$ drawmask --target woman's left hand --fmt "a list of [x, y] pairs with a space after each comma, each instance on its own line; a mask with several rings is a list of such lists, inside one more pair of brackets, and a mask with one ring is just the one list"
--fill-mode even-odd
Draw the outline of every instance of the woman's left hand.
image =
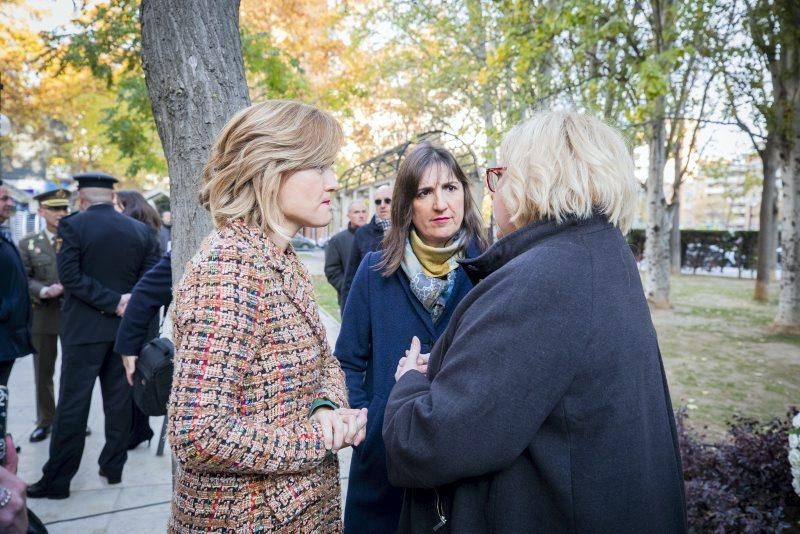
[[420, 341], [415, 335], [412, 339], [410, 348], [406, 352], [406, 356], [400, 359], [395, 375], [396, 381], [400, 379], [405, 373], [412, 370], [416, 370], [423, 374], [427, 374], [428, 362], [430, 354], [420, 354]]

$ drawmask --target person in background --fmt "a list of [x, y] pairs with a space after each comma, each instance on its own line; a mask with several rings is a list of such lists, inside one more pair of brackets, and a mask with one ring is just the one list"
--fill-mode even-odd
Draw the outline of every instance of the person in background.
[[171, 253], [167, 252], [162, 256], [161, 260], [140, 279], [133, 288], [126, 310], [119, 328], [115, 345], [115, 351], [121, 355], [125, 369], [128, 383], [132, 386], [138, 355], [144, 345], [155, 337], [152, 333], [151, 326], [153, 320], [158, 318], [159, 310], [163, 307], [168, 307], [172, 299], [172, 282]]
[[[116, 193], [117, 202], [122, 209], [122, 213], [131, 217], [147, 225], [153, 234], [154, 238], [160, 241], [160, 235], [161, 219], [156, 211], [138, 191], [130, 190], [121, 190]], [[149, 417], [141, 411], [136, 404], [132, 402], [132, 420], [131, 435], [127, 449], [132, 450], [142, 443], [147, 442], [148, 446], [154, 434], [149, 424]], [[145, 343], [158, 335], [158, 315], [152, 315], [145, 335]], [[115, 348], [115, 351], [123, 355], [132, 354], [128, 352], [121, 352]], [[164, 253], [164, 248], [160, 245], [160, 251]], [[139, 354], [137, 349], [133, 354]], [[120, 326], [125, 323], [124, 318]], [[140, 350], [144, 343], [139, 346]], [[117, 337], [119, 339], [119, 329]]]
[[117, 213], [113, 206], [113, 187], [117, 179], [104, 173], [93, 172], [76, 175], [80, 212], [61, 218], [58, 229], [62, 244], [57, 256], [59, 278], [65, 291], [61, 328], [62, 358], [59, 395], [49, 449], [49, 457], [40, 480], [27, 488], [28, 498], [62, 499], [69, 497], [69, 485], [79, 468], [85, 444], [85, 431], [94, 383], [99, 377], [105, 417], [105, 444], [99, 458], [99, 475], [113, 485], [121, 482], [123, 468], [126, 461], [131, 425], [131, 389], [126, 380], [120, 356], [113, 349], [118, 327], [136, 281], [159, 260], [158, 243], [152, 230], [137, 220]]
[[161, 227], [159, 232], [159, 236], [162, 252], [169, 252], [171, 249], [171, 228], [172, 224], [170, 211], [166, 210], [161, 213]]
[[308, 273], [289, 242], [302, 227], [322, 228], [331, 222], [330, 199], [338, 184], [331, 167], [344, 139], [340, 125], [330, 114], [303, 103], [275, 100], [249, 106], [233, 116], [219, 134], [202, 174], [201, 204], [210, 211], [215, 227], [188, 265], [175, 293], [173, 333], [175, 352], [172, 392], [168, 408], [169, 442], [177, 461], [169, 532], [337, 532], [341, 526], [339, 475], [335, 451], [363, 440], [367, 411], [348, 410], [344, 377], [338, 362], [331, 354]]
[[391, 215], [392, 187], [388, 185], [382, 185], [375, 190], [374, 197], [376, 211], [370, 222], [364, 225], [355, 232], [350, 256], [347, 262], [347, 267], [343, 284], [340, 307], [345, 304], [355, 274], [361, 262], [367, 253], [379, 250], [385, 234], [391, 226]]
[[40, 231], [24, 237], [20, 240], [20, 252], [28, 277], [28, 287], [33, 306], [32, 339], [36, 351], [33, 357], [36, 394], [36, 426], [28, 439], [32, 442], [42, 441], [48, 437], [55, 413], [55, 396], [53, 379], [57, 357], [58, 334], [61, 320], [61, 307], [64, 291], [58, 277], [56, 256], [60, 243], [57, 234], [57, 228], [60, 220], [69, 213], [70, 192], [62, 187], [36, 195], [34, 199], [39, 203], [38, 214], [45, 222], [44, 228]]
[[14, 202], [7, 187], [0, 181], [0, 274], [0, 346], [0, 385], [7, 385], [15, 360], [34, 352], [31, 336], [31, 319], [32, 313], [25, 268], [18, 250], [11, 239], [11, 235], [7, 225], [14, 208]]
[[347, 263], [350, 257], [356, 231], [366, 223], [367, 217], [367, 207], [365, 202], [361, 200], [351, 202], [347, 212], [348, 220], [347, 228], [330, 238], [325, 249], [325, 262], [324, 271], [327, 281], [336, 289], [338, 302], [341, 311], [343, 307], [343, 289]]
[[399, 529], [400, 533], [461, 532], [642, 532], [683, 533], [687, 530], [683, 478], [674, 417], [658, 343], [636, 264], [624, 236], [637, 211], [639, 186], [629, 150], [620, 132], [585, 114], [542, 110], [512, 129], [501, 143], [500, 157], [505, 167], [488, 169], [487, 178], [500, 240], [479, 257], [461, 262], [476, 285], [459, 307], [428, 359], [416, 338], [397, 368], [397, 381], [388, 399], [383, 428], [390, 482], [407, 489]]
[[351, 533], [379, 533], [396, 532], [404, 491], [391, 485], [388, 478], [381, 428], [386, 400], [393, 385], [396, 366], [412, 335], [422, 338], [427, 352], [446, 327], [455, 309], [473, 285], [458, 260], [475, 256], [486, 247], [482, 221], [470, 193], [469, 181], [452, 154], [443, 148], [424, 143], [419, 145], [403, 160], [398, 171], [391, 210], [392, 227], [384, 238], [382, 251], [367, 253], [356, 274], [344, 311], [341, 329], [334, 352], [345, 372], [350, 403], [353, 408], [368, 407], [370, 429], [363, 444], [354, 449], [351, 464], [345, 514], [345, 531]]

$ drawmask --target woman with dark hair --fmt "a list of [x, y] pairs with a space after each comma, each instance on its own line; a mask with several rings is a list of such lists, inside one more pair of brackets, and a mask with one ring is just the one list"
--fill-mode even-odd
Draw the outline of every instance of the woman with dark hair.
[[457, 260], [476, 256], [486, 245], [481, 218], [471, 196], [467, 178], [453, 156], [445, 149], [425, 143], [416, 147], [401, 164], [393, 191], [391, 206], [392, 227], [383, 239], [383, 250], [367, 254], [357, 269], [344, 309], [342, 327], [334, 352], [345, 372], [351, 408], [368, 407], [367, 438], [353, 453], [345, 512], [345, 532], [395, 532], [398, 522], [404, 491], [389, 485], [381, 430], [386, 400], [393, 385], [395, 369], [413, 335], [422, 339], [423, 352], [427, 352], [444, 330], [455, 307], [473, 286]]
[[[116, 192], [115, 201], [115, 208], [122, 213], [142, 222], [149, 227], [158, 241], [160, 225], [160, 218], [157, 212], [147, 201], [142, 194], [134, 190], [121, 190]], [[132, 403], [133, 408], [131, 434], [128, 444], [128, 449], [134, 449], [145, 441], [149, 444], [154, 434], [149, 424], [149, 417], [139, 409], [136, 403]], [[158, 319], [154, 316], [147, 334], [147, 340], [155, 338], [158, 333]]]
[[140, 192], [133, 190], [121, 190], [116, 193], [115, 207], [121, 208], [122, 213], [142, 222], [152, 229], [158, 235], [161, 225], [161, 220], [155, 208], [151, 206]]

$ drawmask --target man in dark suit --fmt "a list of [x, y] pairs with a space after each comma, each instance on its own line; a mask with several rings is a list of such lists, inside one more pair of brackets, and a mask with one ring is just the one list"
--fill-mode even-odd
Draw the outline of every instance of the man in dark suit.
[[368, 210], [364, 201], [358, 200], [351, 203], [348, 210], [348, 225], [346, 229], [331, 237], [325, 249], [325, 259], [324, 272], [327, 280], [336, 289], [340, 311], [343, 307], [343, 290], [348, 261], [350, 257], [356, 231], [366, 223]]
[[355, 232], [351, 253], [347, 265], [345, 277], [343, 284], [340, 307], [344, 307], [354, 277], [362, 260], [368, 253], [381, 249], [381, 243], [385, 233], [391, 225], [391, 207], [392, 187], [388, 185], [382, 185], [376, 189], [374, 194], [375, 214], [370, 221]]
[[28, 488], [28, 497], [60, 499], [68, 497], [70, 481], [79, 468], [85, 442], [85, 431], [93, 384], [99, 376], [104, 407], [106, 443], [99, 457], [100, 475], [107, 478], [109, 484], [119, 483], [126, 458], [132, 418], [131, 395], [120, 357], [113, 349], [118, 327], [135, 282], [157, 262], [159, 246], [156, 236], [143, 223], [115, 211], [113, 205], [113, 185], [118, 180], [102, 172], [76, 175], [80, 212], [63, 218], [59, 224], [58, 234], [62, 242], [57, 258], [59, 276], [65, 292], [61, 329], [62, 357], [60, 390], [49, 451], [50, 458], [43, 468], [43, 477]]
[[55, 412], [55, 399], [53, 378], [57, 356], [57, 346], [60, 321], [63, 287], [59, 282], [56, 259], [58, 244], [56, 232], [60, 219], [69, 213], [70, 191], [60, 188], [42, 193], [33, 198], [39, 202], [38, 214], [45, 222], [45, 227], [39, 232], [27, 235], [20, 240], [20, 251], [28, 278], [28, 287], [33, 306], [32, 338], [36, 352], [33, 357], [36, 392], [36, 408], [37, 414], [36, 427], [29, 438], [32, 443], [47, 439]]
[[7, 385], [14, 362], [18, 358], [34, 352], [31, 340], [31, 304], [28, 294], [26, 273], [19, 252], [12, 241], [6, 222], [10, 219], [14, 204], [7, 187], [0, 180], [0, 274], [0, 345], [0, 385]]

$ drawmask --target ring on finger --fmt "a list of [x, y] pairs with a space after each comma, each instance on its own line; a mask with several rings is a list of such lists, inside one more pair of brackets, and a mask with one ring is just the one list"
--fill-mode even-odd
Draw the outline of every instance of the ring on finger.
[[8, 488], [4, 487], [0, 487], [0, 508], [4, 507], [11, 501], [12, 497], [12, 493]]

